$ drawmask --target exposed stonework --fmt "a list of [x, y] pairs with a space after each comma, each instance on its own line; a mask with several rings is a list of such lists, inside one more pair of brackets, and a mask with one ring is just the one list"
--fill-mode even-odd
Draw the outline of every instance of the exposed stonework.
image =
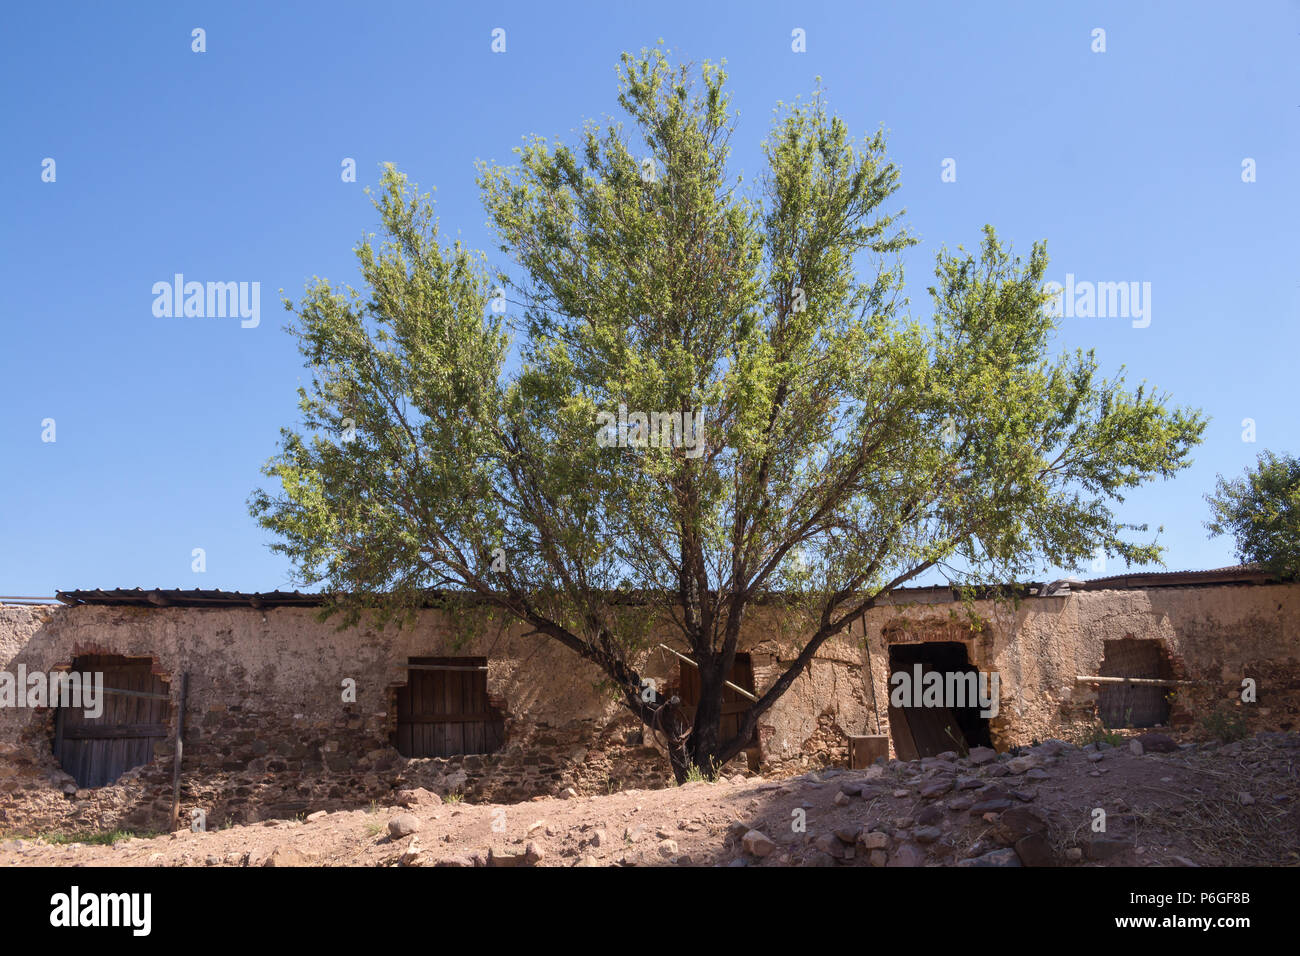
[[[465, 621], [431, 609], [411, 629], [338, 628], [306, 608], [91, 607], [0, 606], [0, 670], [51, 671], [89, 653], [151, 658], [153, 672], [169, 681], [174, 723], [183, 672], [190, 674], [181, 805], [183, 822], [195, 808], [205, 811], [209, 827], [387, 802], [400, 787], [420, 786], [473, 801], [515, 801], [573, 790], [582, 795], [667, 785], [671, 780], [658, 743], [617, 704], [597, 670], [558, 645], [515, 628], [488, 626], [464, 640]], [[1185, 736], [1219, 705], [1235, 707], [1251, 731], [1300, 729], [1300, 584], [1095, 591], [1026, 599], [1017, 608], [981, 600], [968, 609], [936, 589], [900, 593], [824, 646], [782, 699], [759, 720], [759, 756], [764, 774], [781, 775], [846, 761], [847, 734], [889, 734], [889, 645], [948, 640], [964, 645], [972, 665], [1001, 675], [1000, 709], [989, 728], [998, 749], [1055, 737], [1070, 738], [1096, 723], [1097, 686], [1076, 682], [1075, 676], [1099, 674], [1105, 641], [1128, 637], [1159, 642], [1176, 679], [1204, 682], [1176, 689], [1170, 713], [1171, 732]], [[0, 708], [0, 831], [158, 829], [166, 827], [171, 803], [172, 740], [158, 740], [153, 761], [106, 787], [80, 791], [52, 757], [53, 708]], [[494, 754], [407, 760], [394, 750], [395, 690], [406, 681], [408, 658], [439, 655], [486, 657], [488, 692], [506, 714], [506, 746]], [[766, 606], [750, 617], [739, 647], [751, 655], [756, 689], [762, 693], [793, 660], [799, 645], [798, 628]], [[658, 648], [637, 662], [643, 674], [673, 687], [681, 664]], [[1242, 677], [1258, 680], [1258, 704], [1239, 705]], [[344, 702], [343, 681], [355, 680], [356, 702]]]
[[[982, 670], [996, 671], [1001, 677], [1000, 713], [989, 722], [993, 740], [1000, 749], [1054, 737], [1069, 738], [1096, 724], [1098, 685], [1077, 682], [1075, 677], [1099, 675], [1106, 641], [1129, 637], [1157, 641], [1169, 659], [1174, 678], [1197, 684], [1174, 689], [1170, 720], [1174, 731], [1195, 732], [1202, 717], [1223, 706], [1239, 713], [1248, 731], [1300, 729], [1300, 584], [1249, 585], [1087, 591], [1025, 600], [1017, 607], [980, 600], [970, 609], [949, 602], [930, 604], [915, 603], [877, 609], [867, 616], [866, 625], [877, 695], [886, 701], [888, 645], [908, 641], [958, 641], [966, 645], [970, 661]], [[1255, 705], [1241, 705], [1242, 678], [1255, 678], [1259, 693]]]
[[[304, 608], [247, 609], [11, 606], [0, 608], [0, 669], [49, 672], [89, 653], [152, 658], [154, 671], [170, 681], [174, 722], [183, 672], [190, 672], [181, 807], [182, 821], [201, 808], [210, 826], [297, 815], [315, 809], [366, 805], [404, 786], [422, 786], [473, 801], [526, 799], [571, 789], [584, 794], [667, 785], [672, 780], [660, 748], [615, 700], [596, 668], [549, 641], [513, 629], [488, 626], [466, 642], [461, 622], [442, 612], [426, 611], [410, 629], [338, 628]], [[80, 791], [53, 758], [54, 709], [0, 709], [0, 829], [163, 829], [170, 821], [173, 744], [159, 740], [153, 761], [106, 787]], [[408, 658], [440, 655], [487, 657], [489, 694], [506, 712], [506, 746], [494, 754], [406, 760], [390, 744], [396, 724], [395, 690], [406, 681]], [[769, 718], [769, 736], [780, 731], [786, 742], [774, 752], [775, 763], [794, 758], [817, 718], [789, 705], [856, 680], [851, 663], [818, 660]], [[653, 651], [641, 663], [643, 673], [667, 685], [677, 681], [679, 663], [667, 652]], [[756, 642], [769, 666], [757, 678], [770, 679], [792, 650], [769, 640]], [[355, 681], [355, 702], [343, 702], [344, 679]]]
[[[1156, 867], [1293, 866], [1300, 851], [1300, 787], [1293, 769], [1300, 752], [1300, 733], [1268, 733], [1227, 744], [1175, 744], [1162, 734], [1146, 734], [1147, 750], [1049, 740], [1015, 754], [974, 751], [968, 756], [891, 762], [862, 771], [826, 769], [775, 781], [738, 775], [652, 791], [634, 789], [577, 799], [545, 798], [522, 804], [446, 805], [424, 789], [402, 790], [390, 804], [308, 813], [305, 818], [103, 843], [0, 838], [0, 867], [182, 867], [341, 866], [405, 867], [656, 866], [726, 867], [843, 866]], [[1106, 812], [1106, 832], [1092, 831], [1098, 808]]]

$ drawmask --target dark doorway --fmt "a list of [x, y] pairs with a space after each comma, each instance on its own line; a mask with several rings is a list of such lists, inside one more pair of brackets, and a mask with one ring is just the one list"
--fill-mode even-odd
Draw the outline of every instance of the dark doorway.
[[[909, 702], [901, 708], [893, 705], [894, 682], [887, 685], [890, 694], [889, 717], [892, 741], [898, 760], [912, 760], [949, 751], [965, 752], [976, 746], [992, 747], [987, 718], [981, 716], [978, 701], [967, 698], [964, 706], [916, 706]], [[915, 644], [894, 644], [889, 647], [890, 675], [904, 671], [914, 683], [918, 663], [921, 675], [937, 672], [945, 676], [945, 687], [948, 674], [979, 674], [969, 661], [965, 645], [958, 642], [928, 642]]]
[[[739, 732], [741, 718], [753, 702], [724, 684], [722, 696], [719, 745], [729, 741]], [[680, 694], [683, 711], [688, 720], [693, 720], [700, 696], [700, 684], [698, 671], [694, 665], [680, 662]], [[734, 656], [732, 669], [726, 679], [753, 695], [755, 687], [751, 654], [738, 652]], [[744, 745], [746, 750], [757, 748], [759, 744], [756, 728], [750, 740]]]
[[102, 674], [102, 694], [99, 717], [88, 717], [83, 707], [58, 707], [55, 718], [54, 755], [64, 770], [73, 776], [79, 787], [92, 788], [113, 783], [126, 771], [152, 761], [155, 741], [168, 737], [167, 721], [170, 709], [170, 696], [167, 682], [153, 673], [151, 658], [129, 658], [113, 655], [87, 655], [75, 659], [69, 671], [79, 674], [83, 686], [94, 683], [96, 674]]
[[[1144, 728], [1167, 724], [1169, 715], [1168, 687], [1115, 684], [1101, 684], [1098, 696], [1099, 717], [1106, 728]], [[1158, 640], [1124, 639], [1104, 641], [1104, 655], [1100, 667], [1100, 676], [1157, 679], [1170, 679], [1172, 670]]]
[[503, 746], [505, 736], [504, 715], [489, 699], [487, 688], [487, 659], [479, 657], [453, 658], [423, 657], [409, 659], [408, 683], [396, 691], [397, 727], [394, 743], [401, 754], [408, 757], [444, 757], [495, 752]]

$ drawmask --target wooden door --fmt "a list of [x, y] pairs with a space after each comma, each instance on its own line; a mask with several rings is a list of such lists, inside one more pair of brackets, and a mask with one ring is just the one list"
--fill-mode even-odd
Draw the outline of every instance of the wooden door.
[[987, 718], [983, 717], [977, 700], [951, 700], [940, 706], [928, 706], [912, 701], [901, 707], [894, 706], [895, 674], [903, 673], [913, 685], [918, 679], [916, 665], [920, 666], [919, 680], [923, 683], [910, 689], [918, 695], [922, 694], [925, 678], [931, 674], [939, 674], [946, 689], [949, 675], [974, 675], [978, 681], [978, 671], [970, 664], [966, 646], [959, 642], [923, 642], [889, 645], [890, 672], [886, 682], [889, 693], [888, 714], [895, 755], [901, 760], [913, 760], [946, 752], [965, 752], [966, 748], [992, 745]]
[[152, 761], [155, 741], [168, 737], [169, 693], [167, 683], [153, 673], [150, 659], [131, 659], [110, 655], [92, 655], [75, 659], [72, 669], [82, 674], [83, 684], [93, 681], [96, 673], [104, 675], [101, 714], [93, 718], [86, 716], [84, 708], [59, 708], [56, 714], [55, 755], [63, 769], [74, 777], [80, 787], [91, 788], [110, 784], [128, 770]]
[[407, 684], [397, 690], [397, 720], [396, 747], [406, 757], [444, 757], [495, 752], [504, 744], [504, 716], [489, 700], [487, 690], [487, 658], [411, 658]]
[[963, 730], [954, 712], [947, 707], [911, 707], [897, 708], [891, 704], [888, 709], [895, 751], [899, 760], [913, 760], [950, 751], [959, 751], [966, 743]]
[[[1098, 696], [1099, 717], [1106, 728], [1145, 728], [1167, 723], [1169, 714], [1168, 687], [1106, 683], [1100, 685]], [[1170, 674], [1157, 641], [1126, 638], [1104, 641], [1104, 656], [1100, 666], [1100, 676], [1157, 679], [1167, 679]]]
[[[719, 733], [719, 744], [723, 744], [739, 733], [741, 719], [752, 703], [732, 688], [724, 685], [723, 689]], [[700, 683], [698, 669], [692, 664], [680, 661], [680, 676], [682, 708], [688, 720], [693, 720], [700, 696]], [[735, 653], [732, 669], [726, 680], [754, 694], [754, 680], [751, 656], [747, 653]], [[757, 727], [746, 747], [758, 747]]]

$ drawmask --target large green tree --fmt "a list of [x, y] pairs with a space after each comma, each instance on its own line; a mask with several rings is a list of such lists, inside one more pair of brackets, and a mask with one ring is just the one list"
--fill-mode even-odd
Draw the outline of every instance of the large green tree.
[[1214, 494], [1205, 496], [1211, 507], [1212, 519], [1205, 524], [1212, 537], [1227, 534], [1234, 538], [1237, 556], [1242, 561], [1257, 563], [1267, 570], [1288, 577], [1300, 576], [1300, 458], [1265, 450], [1258, 457], [1255, 467], [1247, 469], [1241, 477], [1231, 480], [1219, 476]]
[[[290, 310], [313, 378], [301, 392], [302, 417], [265, 469], [280, 487], [254, 493], [249, 505], [308, 584], [325, 583], [351, 621], [365, 605], [387, 613], [416, 606], [433, 589], [467, 593], [599, 666], [631, 712], [665, 738], [677, 780], [694, 765], [710, 771], [740, 752], [761, 718], [824, 644], [891, 591], [935, 567], [955, 581], [1018, 579], [1046, 564], [1073, 568], [1100, 549], [1136, 563], [1159, 559], [1155, 540], [1133, 541], [1111, 509], [1129, 487], [1182, 469], [1205, 424], [1197, 412], [1168, 407], [1167, 398], [1100, 375], [1091, 352], [1051, 357], [1045, 247], [1036, 243], [1026, 262], [1011, 255], [987, 227], [978, 254], [939, 254], [929, 318], [904, 313], [900, 253], [914, 241], [888, 204], [900, 181], [879, 133], [857, 143], [821, 98], [780, 110], [763, 148], [764, 175], [752, 188], [727, 170], [734, 119], [720, 66], [676, 66], [656, 51], [623, 56], [619, 100], [627, 122], [589, 125], [575, 147], [528, 140], [513, 167], [480, 166], [482, 196], [514, 281], [459, 244], [441, 244], [431, 204], [390, 167], [376, 199], [385, 238], [357, 247], [365, 295], [318, 280]], [[744, 714], [736, 736], [720, 740], [721, 695], [747, 614], [774, 593], [806, 615], [797, 654]], [[699, 673], [700, 700], [691, 718], [637, 673], [641, 653], [660, 628], [673, 628]], [[681, 432], [650, 432], [634, 413], [676, 413]]]

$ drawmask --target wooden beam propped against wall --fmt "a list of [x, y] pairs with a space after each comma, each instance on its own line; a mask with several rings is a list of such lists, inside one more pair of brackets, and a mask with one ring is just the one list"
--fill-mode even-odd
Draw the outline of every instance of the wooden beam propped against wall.
[[[756, 702], [759, 697], [729, 681], [724, 681], [724, 684], [752, 702]], [[661, 642], [658, 646], [672, 654], [684, 662], [698, 669], [698, 665], [691, 659], [662, 643]]]
[[1106, 684], [1126, 684], [1144, 686], [1196, 686], [1208, 684], [1212, 682], [1165, 679], [1117, 677], [1107, 676], [1080, 676], [1075, 677], [1076, 682]]

